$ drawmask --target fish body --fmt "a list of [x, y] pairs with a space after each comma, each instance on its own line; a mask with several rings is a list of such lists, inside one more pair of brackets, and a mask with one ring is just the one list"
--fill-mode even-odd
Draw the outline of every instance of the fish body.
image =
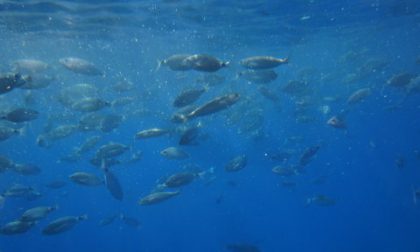
[[249, 57], [244, 59], [239, 62], [242, 66], [248, 69], [252, 69], [256, 70], [261, 69], [269, 69], [274, 68], [280, 65], [288, 63], [289, 59], [287, 58], [277, 58], [270, 56], [255, 56], [253, 57]]

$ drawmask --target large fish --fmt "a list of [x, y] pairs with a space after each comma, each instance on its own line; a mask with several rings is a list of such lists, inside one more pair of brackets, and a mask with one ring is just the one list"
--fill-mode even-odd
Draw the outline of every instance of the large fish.
[[102, 161], [102, 168], [104, 171], [104, 176], [105, 184], [108, 190], [114, 198], [121, 201], [123, 199], [124, 195], [121, 184], [120, 183], [116, 176], [107, 168], [104, 161]]
[[197, 108], [187, 115], [186, 114], [187, 119], [192, 118], [204, 116], [212, 114], [228, 108], [234, 104], [239, 100], [240, 96], [238, 93], [232, 93], [230, 94], [218, 97], [201, 106]]

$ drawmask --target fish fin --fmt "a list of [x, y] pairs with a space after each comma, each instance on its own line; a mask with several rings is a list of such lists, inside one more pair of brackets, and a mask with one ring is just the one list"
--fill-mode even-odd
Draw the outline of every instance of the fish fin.
[[158, 59], [157, 61], [157, 65], [154, 72], [160, 71], [158, 70], [161, 68], [162, 64], [163, 61], [162, 61]]

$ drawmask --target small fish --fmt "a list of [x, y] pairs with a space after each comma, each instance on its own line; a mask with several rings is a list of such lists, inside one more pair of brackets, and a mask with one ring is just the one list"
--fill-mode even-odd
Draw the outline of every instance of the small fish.
[[230, 160], [225, 166], [225, 170], [229, 172], [235, 172], [243, 169], [247, 164], [247, 157], [244, 155], [240, 155]]
[[78, 223], [83, 220], [87, 220], [87, 215], [84, 215], [80, 216], [68, 216], [60, 218], [57, 219], [51, 222], [42, 230], [42, 234], [47, 235], [53, 235], [61, 233], [67, 231], [71, 229]]
[[120, 218], [125, 225], [126, 223], [126, 225], [134, 228], [138, 228], [141, 224], [141, 223], [138, 219], [131, 217], [129, 217], [123, 214], [122, 215], [121, 213]]
[[209, 115], [223, 110], [228, 108], [233, 105], [240, 99], [240, 95], [237, 93], [232, 93], [230, 94], [217, 97], [194, 110], [187, 115], [186, 116], [187, 119], [199, 117]]
[[175, 147], [168, 147], [160, 152], [160, 154], [164, 157], [168, 159], [179, 159], [177, 160], [185, 159], [189, 158], [189, 154], [182, 150], [182, 149]]
[[38, 175], [41, 173], [41, 169], [37, 166], [32, 164], [16, 164], [10, 169], [17, 173], [26, 176]]
[[270, 56], [256, 56], [252, 57], [246, 58], [238, 62], [244, 67], [250, 69], [267, 69], [274, 68], [280, 65], [285, 64], [289, 62], [289, 58], [283, 58], [283, 59]]
[[319, 145], [314, 145], [316, 146], [307, 147], [309, 148], [305, 149], [299, 160], [299, 164], [302, 166], [306, 166], [316, 154], [319, 150], [321, 146]]
[[23, 108], [19, 108], [9, 112], [5, 115], [0, 118], [2, 119], [16, 123], [27, 122], [25, 121], [30, 121], [34, 120], [38, 118], [39, 112], [32, 109]]
[[315, 204], [319, 206], [332, 206], [336, 204], [336, 202], [335, 200], [324, 195], [316, 195], [307, 199], [306, 204], [307, 205]]
[[28, 74], [32, 74], [41, 72], [47, 70], [49, 66], [48, 64], [40, 60], [32, 59], [20, 59], [15, 61], [11, 64], [13, 72], [16, 72]]
[[111, 215], [100, 220], [99, 225], [100, 226], [106, 226], [112, 224], [114, 221], [118, 216], [117, 214], [112, 214], [114, 215]]
[[20, 218], [20, 221], [29, 222], [34, 222], [44, 218], [50, 213], [58, 209], [58, 207], [56, 206], [38, 206], [40, 207], [35, 207], [27, 210], [24, 212]]
[[26, 232], [36, 224], [35, 222], [26, 222], [18, 220], [17, 221], [13, 221], [8, 223], [1, 227], [0, 228], [0, 234], [7, 235], [12, 235], [21, 234]]
[[329, 119], [328, 118], [327, 125], [328, 125], [338, 129], [343, 129], [347, 128], [347, 126], [343, 119], [342, 119], [338, 116], [334, 116]]
[[139, 204], [142, 205], [150, 205], [159, 203], [175, 196], [179, 194], [179, 191], [173, 191], [171, 192], [155, 192], [148, 195], [139, 200]]
[[148, 129], [137, 132], [135, 136], [136, 139], [141, 139], [157, 137], [162, 136], [169, 133], [169, 131], [164, 129], [158, 128], [150, 128], [152, 129]]
[[[120, 201], [123, 199], [124, 195], [122, 187], [119, 181], [115, 175], [106, 168], [102, 168], [104, 169], [104, 178], [105, 184], [108, 190], [114, 198]], [[103, 163], [103, 167], [105, 167], [104, 165]]]
[[67, 69], [75, 73], [92, 76], [103, 75], [103, 72], [96, 67], [93, 63], [88, 61], [84, 59], [73, 57], [68, 57], [64, 58], [60, 58], [59, 63], [65, 67]]
[[186, 60], [187, 58], [191, 56], [191, 54], [175, 54], [161, 61], [158, 60], [158, 65], [156, 69], [156, 71], [158, 71], [162, 65], [167, 66], [172, 70], [175, 71], [184, 71], [191, 70], [192, 66], [191, 62]]
[[351, 94], [347, 100], [347, 104], [352, 105], [356, 104], [362, 101], [371, 94], [371, 89], [369, 88], [361, 88], [363, 89], [358, 89], [358, 90]]
[[102, 182], [96, 175], [90, 173], [84, 172], [76, 172], [72, 174], [69, 177], [74, 183], [86, 186], [98, 186], [103, 184], [103, 180]]
[[185, 90], [179, 94], [178, 94], [173, 103], [173, 106], [179, 108], [181, 108], [189, 105], [193, 103], [198, 100], [201, 96], [203, 94], [207, 91], [207, 88], [201, 88], [197, 89], [191, 89]]
[[193, 69], [197, 71], [208, 72], [215, 72], [222, 68], [226, 67], [229, 65], [229, 61], [222, 61], [212, 56], [203, 54], [195, 54], [186, 58], [185, 60], [192, 68]]

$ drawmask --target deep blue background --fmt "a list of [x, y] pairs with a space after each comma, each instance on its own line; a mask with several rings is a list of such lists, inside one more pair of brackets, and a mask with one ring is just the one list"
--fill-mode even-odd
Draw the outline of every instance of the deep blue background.
[[[94, 1], [52, 2], [11, 1], [0, 5], [1, 72], [10, 70], [9, 63], [22, 58], [40, 59], [52, 65], [50, 71], [58, 79], [46, 89], [32, 91], [33, 107], [41, 112], [41, 117], [25, 126], [25, 134], [0, 143], [0, 153], [19, 163], [34, 163], [42, 167], [42, 174], [35, 177], [23, 177], [11, 172], [0, 173], [0, 190], [5, 190], [15, 183], [32, 185], [43, 193], [43, 197], [36, 201], [8, 198], [0, 214], [1, 225], [19, 217], [26, 208], [42, 205], [58, 205], [59, 209], [24, 235], [0, 236], [1, 252], [40, 251], [225, 251], [226, 244], [239, 243], [253, 244], [265, 251], [420, 251], [420, 207], [413, 202], [412, 188], [420, 187], [420, 159], [413, 153], [420, 148], [419, 94], [409, 96], [399, 109], [392, 111], [386, 109], [404, 99], [404, 92], [385, 85], [388, 79], [401, 72], [419, 73], [420, 5], [415, 1], [295, 1], [274, 1], [199, 1]], [[234, 90], [242, 95], [242, 102], [223, 112], [194, 121], [203, 123], [202, 132], [208, 137], [198, 145], [185, 147], [191, 158], [185, 161], [166, 160], [158, 154], [163, 148], [177, 145], [178, 135], [138, 141], [132, 139], [137, 131], [153, 127], [174, 128], [179, 126], [167, 120], [175, 110], [171, 105], [175, 96], [184, 89], [195, 86], [195, 79], [203, 74], [195, 72], [175, 73], [163, 67], [155, 73], [156, 61], [177, 53], [206, 53], [232, 62], [231, 66], [217, 72], [227, 80], [219, 86], [213, 87], [199, 100], [199, 104]], [[104, 98], [112, 100], [120, 96], [108, 88], [123, 77], [132, 81], [136, 89], [128, 94], [137, 100], [127, 107], [108, 110], [124, 116], [123, 124], [115, 131], [107, 134], [98, 132], [78, 133], [57, 142], [47, 149], [36, 146], [36, 140], [50, 114], [69, 114], [69, 121], [56, 121], [57, 125], [77, 122], [81, 115], [65, 108], [55, 99], [62, 88], [81, 82], [91, 83], [101, 90]], [[76, 171], [87, 171], [101, 176], [101, 172], [87, 162], [95, 153], [90, 151], [79, 163], [57, 162], [90, 135], [103, 135], [100, 145], [113, 141], [130, 145], [130, 152], [143, 151], [143, 158], [137, 163], [120, 165], [113, 168], [124, 188], [126, 198], [121, 202], [114, 200], [104, 187], [88, 188], [72, 184], [66, 176]], [[274, 103], [260, 96], [255, 85], [234, 77], [242, 69], [238, 63], [240, 59], [254, 55], [290, 56], [290, 64], [276, 68], [279, 78], [269, 86], [278, 93], [281, 101]], [[204, 170], [214, 167], [215, 181], [197, 180], [182, 189], [180, 195], [163, 203], [151, 206], [141, 206], [136, 202], [153, 189], [159, 178], [181, 170], [184, 164], [196, 164]], [[320, 144], [321, 148], [303, 173], [284, 180], [270, 170], [279, 162], [266, 159], [264, 153], [278, 149], [295, 151], [288, 164], [295, 164], [306, 147]], [[289, 81], [307, 79], [313, 91], [307, 114], [315, 119], [310, 123], [298, 123], [294, 115], [295, 99], [279, 90]], [[75, 74], [58, 65], [58, 59], [69, 56], [89, 59], [106, 72], [106, 77], [89, 77]], [[87, 214], [89, 218], [68, 232], [52, 237], [43, 236], [40, 231], [49, 221], [62, 216]], [[102, 218], [119, 212], [141, 221], [141, 228], [131, 228], [118, 220], [106, 227], [97, 226]], [[5, 110], [14, 106], [22, 106], [26, 91], [16, 90], [0, 96], [0, 106]], [[248, 156], [247, 168], [236, 173], [226, 173], [223, 168], [230, 159], [242, 153]], [[258, 111], [262, 119], [258, 137], [241, 130], [252, 111]], [[369, 86], [373, 92], [366, 100], [349, 108], [344, 102], [353, 91]], [[327, 118], [347, 109], [347, 130], [334, 129], [326, 124]], [[319, 194], [327, 195], [337, 201], [334, 206], [324, 207], [314, 204], [306, 206], [306, 199]], [[361, 73], [360, 68], [372, 60], [382, 60], [388, 64], [378, 72]], [[43, 185], [56, 178], [67, 180], [67, 185], [62, 190], [49, 190]], [[319, 107], [327, 104], [332, 109], [329, 114], [321, 114]], [[395, 160], [401, 156], [407, 164], [402, 168], [396, 167]], [[296, 182], [296, 187], [288, 188], [281, 185], [283, 180]], [[353, 82], [345, 82], [350, 73], [362, 76]], [[327, 96], [339, 98], [334, 103], [322, 99]], [[356, 54], [354, 58], [342, 60], [349, 53]], [[297, 142], [289, 141], [290, 137], [303, 138]], [[238, 114], [242, 117], [238, 122], [233, 121]], [[323, 183], [315, 183], [316, 178], [321, 178]]]

